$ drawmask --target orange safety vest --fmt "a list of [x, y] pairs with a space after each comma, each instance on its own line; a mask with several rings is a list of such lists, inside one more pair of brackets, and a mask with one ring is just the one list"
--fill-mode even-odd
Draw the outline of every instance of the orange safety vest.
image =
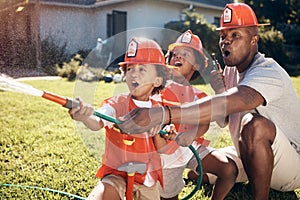
[[[198, 99], [199, 99], [203, 98], [207, 96], [207, 94], [197, 89], [190, 85], [186, 86], [175, 82], [172, 82], [171, 84], [166, 87], [165, 88], [161, 93], [162, 104], [165, 106], [179, 106], [183, 104], [192, 102]], [[175, 129], [176, 127], [177, 132], [186, 132], [195, 128], [195, 125], [187, 124], [175, 124]], [[168, 141], [168, 146], [166, 151], [165, 154], [169, 154], [174, 153], [179, 146], [178, 145], [175, 141]], [[208, 141], [204, 139], [203, 135], [202, 137], [196, 139], [195, 141], [196, 141], [201, 144], [207, 144]]]
[[[105, 151], [102, 157], [102, 165], [98, 171], [95, 177], [102, 178], [106, 175], [110, 174], [114, 174], [119, 175], [126, 178], [128, 173], [121, 171], [116, 170], [123, 164], [129, 162], [139, 162], [146, 163], [147, 167], [147, 172], [151, 174], [152, 178], [156, 181], [158, 180], [163, 185], [162, 167], [160, 157], [155, 148], [152, 137], [148, 137], [147, 133], [135, 134], [127, 134], [121, 133], [118, 129], [111, 127], [105, 127], [106, 131], [106, 140]], [[132, 99], [129, 95], [121, 95], [109, 98], [103, 101], [107, 103], [115, 109], [116, 113], [116, 117], [123, 116], [133, 109], [137, 107]], [[146, 176], [146, 172], [142, 174], [136, 173], [135, 172], [134, 179], [136, 183], [143, 184]], [[152, 100], [152, 105], [156, 106], [158, 103]]]

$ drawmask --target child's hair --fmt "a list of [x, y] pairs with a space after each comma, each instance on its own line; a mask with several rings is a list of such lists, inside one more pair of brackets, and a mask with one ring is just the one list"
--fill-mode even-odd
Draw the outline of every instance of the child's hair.
[[199, 53], [200, 52], [193, 49], [194, 55], [195, 55], [196, 63], [197, 65], [198, 63], [201, 67], [200, 69], [195, 71], [192, 76], [190, 80], [191, 81], [196, 80], [200, 75], [200, 73], [204, 73], [204, 72], [206, 69], [208, 63], [208, 59]]
[[[201, 67], [200, 69], [195, 71], [192, 76], [190, 80], [191, 81], [195, 80], [200, 76], [200, 72], [203, 73], [204, 73], [205, 70], [208, 63], [208, 59], [201, 54], [200, 54], [198, 50], [197, 52], [195, 49], [191, 48], [192, 49], [195, 56], [195, 61], [197, 65], [198, 63]], [[170, 65], [170, 61], [173, 55], [173, 53], [172, 51], [168, 51], [166, 55], [166, 61], [167, 65]]]
[[166, 84], [166, 82], [169, 78], [169, 73], [168, 69], [164, 66], [159, 65], [155, 65], [157, 73], [158, 76], [162, 77], [163, 80], [161, 85], [159, 87], [155, 87], [152, 92], [152, 95], [157, 94], [159, 94], [161, 90], [163, 90]]
[[[163, 90], [165, 86], [167, 81], [169, 78], [169, 72], [166, 66], [161, 65], [157, 64], [154, 64], [154, 65], [156, 69], [157, 75], [163, 79], [162, 84], [159, 86], [154, 88], [152, 92], [152, 95], [157, 94], [159, 94], [161, 90]], [[124, 74], [125, 75], [126, 75], [127, 67], [127, 65], [124, 65], [120, 67], [120, 69]]]

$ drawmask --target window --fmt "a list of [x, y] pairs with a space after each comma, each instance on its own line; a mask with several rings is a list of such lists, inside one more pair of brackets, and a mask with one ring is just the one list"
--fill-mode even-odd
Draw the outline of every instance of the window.
[[214, 17], [214, 20], [213, 25], [216, 25], [218, 28], [220, 25], [220, 17]]
[[127, 27], [127, 12], [121, 11], [119, 11], [113, 10], [112, 13], [107, 14], [107, 37], [112, 37], [110, 36], [115, 35], [124, 31], [126, 31]]
[[114, 36], [112, 39], [111, 54], [112, 52], [112, 63], [106, 68], [109, 70], [113, 70], [119, 68], [118, 63], [124, 60], [124, 53], [126, 52], [127, 40], [127, 35], [125, 31], [127, 30], [127, 12], [113, 10], [112, 13], [108, 13], [107, 16], [107, 29], [106, 34], [107, 32], [107, 38]]

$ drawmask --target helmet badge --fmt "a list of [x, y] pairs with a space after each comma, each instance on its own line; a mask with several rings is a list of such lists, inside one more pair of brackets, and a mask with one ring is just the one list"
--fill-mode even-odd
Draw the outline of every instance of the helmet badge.
[[187, 44], [191, 43], [192, 38], [192, 34], [188, 31], [187, 32], [186, 31], [182, 37], [181, 42], [183, 43], [187, 43]]
[[136, 41], [132, 40], [128, 45], [127, 57], [136, 57], [137, 52], [138, 48], [138, 43]]
[[224, 11], [223, 16], [224, 14], [223, 22], [226, 23], [230, 23], [232, 20], [232, 10], [231, 9], [227, 7]]

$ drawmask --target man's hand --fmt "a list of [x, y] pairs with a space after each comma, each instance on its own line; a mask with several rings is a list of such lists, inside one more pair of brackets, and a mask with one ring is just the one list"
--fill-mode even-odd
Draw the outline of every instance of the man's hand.
[[214, 70], [212, 72], [211, 70], [210, 77], [210, 82], [211, 86], [215, 92], [216, 94], [220, 94], [224, 92], [225, 92], [225, 88], [224, 77], [222, 74], [222, 71], [218, 71]]
[[123, 132], [132, 134], [133, 133], [140, 133], [148, 131], [153, 127], [162, 124], [162, 120], [163, 118], [162, 113], [162, 109], [159, 107], [154, 107], [152, 108], [137, 108], [132, 110], [131, 112], [124, 116], [119, 118], [119, 120], [123, 122], [119, 124], [118, 123], [118, 128], [120, 128]]
[[181, 132], [183, 133], [179, 133], [176, 138], [175, 141], [176, 139], [177, 144], [184, 147], [189, 147], [187, 146], [191, 145], [195, 138], [196, 134], [196, 132]]
[[148, 135], [151, 137], [153, 137], [158, 134], [159, 134], [160, 130], [161, 130], [161, 126], [159, 125], [157, 125], [153, 127], [148, 131]]

